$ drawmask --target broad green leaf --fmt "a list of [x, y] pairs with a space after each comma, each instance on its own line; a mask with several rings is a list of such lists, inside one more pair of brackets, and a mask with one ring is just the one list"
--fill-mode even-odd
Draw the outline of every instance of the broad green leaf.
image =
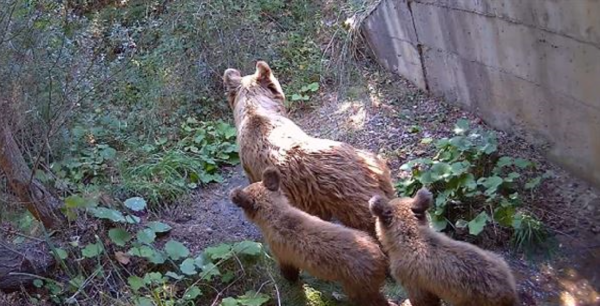
[[498, 161], [496, 165], [496, 167], [502, 168], [503, 167], [508, 166], [513, 164], [513, 158], [505, 156], [502, 156]]
[[465, 161], [461, 162], [452, 163], [451, 165], [450, 165], [452, 173], [455, 175], [461, 175], [469, 170], [470, 164], [469, 162]]
[[139, 197], [133, 197], [128, 199], [124, 202], [125, 206], [134, 211], [141, 211], [145, 209], [147, 204], [146, 205], [146, 201], [143, 198]]
[[488, 214], [484, 211], [483, 210], [480, 214], [468, 223], [469, 231], [470, 235], [478, 235], [482, 231], [489, 219]]
[[37, 288], [41, 288], [43, 286], [44, 282], [40, 279], [35, 279], [33, 282], [34, 286]]
[[468, 222], [467, 221], [463, 219], [460, 219], [456, 221], [455, 226], [458, 228], [466, 228], [468, 226]]
[[128, 252], [129, 255], [147, 258], [150, 258], [154, 256], [156, 252], [150, 247], [145, 245], [144, 246], [136, 247], [132, 247]]
[[497, 176], [491, 176], [493, 177], [489, 177], [480, 179], [480, 184], [486, 188], [485, 192], [488, 196], [492, 194], [497, 191], [498, 187], [503, 183], [503, 179], [501, 177]]
[[116, 156], [117, 151], [113, 148], [111, 147], [106, 147], [99, 152], [102, 157], [106, 160], [113, 160]]
[[60, 248], [56, 248], [55, 251], [56, 251], [56, 255], [62, 260], [65, 260], [68, 256], [68, 254], [64, 249]]
[[525, 184], [524, 188], [527, 189], [533, 189], [537, 187], [541, 182], [542, 178], [541, 175], [530, 180]]
[[260, 254], [262, 246], [261, 244], [256, 242], [250, 241], [241, 241], [243, 242], [236, 243], [234, 247], [234, 251], [238, 254], [255, 256], [259, 254]]
[[434, 214], [430, 214], [431, 218], [431, 223], [432, 227], [434, 230], [439, 232], [443, 230], [447, 227], [448, 222], [447, 221], [443, 216], [439, 216]]
[[235, 278], [235, 274], [231, 271], [228, 271], [224, 273], [221, 278], [221, 281], [226, 284], [233, 280]]
[[237, 299], [231, 297], [227, 297], [222, 300], [220, 305], [223, 306], [237, 306], [239, 305]]
[[220, 244], [220, 245], [213, 247], [209, 247], [205, 249], [204, 253], [211, 258], [216, 260], [221, 259], [227, 259], [231, 257], [232, 255], [232, 249], [231, 245], [227, 244]]
[[178, 275], [178, 274], [171, 271], [168, 272], [164, 275], [167, 276], [177, 280], [180, 280], [184, 278], [184, 276], [180, 275]]
[[75, 208], [81, 208], [86, 207], [86, 200], [80, 196], [74, 195], [66, 198], [65, 199], [65, 207], [74, 209]]
[[92, 243], [94, 244], [89, 244], [85, 246], [82, 250], [82, 255], [87, 258], [92, 258], [97, 256], [102, 253], [103, 248], [101, 244], [99, 243]]
[[254, 291], [247, 291], [244, 295], [240, 296], [237, 298], [238, 302], [240, 305], [249, 306], [260, 306], [264, 304], [270, 300], [268, 299], [270, 299], [268, 295], [262, 293], [258, 293]]
[[154, 252], [151, 256], [147, 257], [150, 262], [156, 264], [162, 264], [166, 261], [166, 257], [164, 255], [161, 251], [154, 251]]
[[507, 182], [512, 182], [516, 179], [520, 177], [520, 174], [519, 174], [515, 172], [512, 172], [507, 175], [507, 177], [503, 180]]
[[205, 264], [202, 268], [201, 278], [208, 281], [211, 281], [213, 276], [217, 276], [221, 275], [220, 271], [216, 265], [212, 263]]
[[155, 306], [155, 305], [151, 299], [146, 297], [136, 297], [135, 300], [135, 306]]
[[146, 273], [146, 275], [144, 277], [144, 282], [147, 284], [152, 284], [150, 283], [158, 284], [162, 284], [165, 280], [160, 272], [149, 272], [151, 273]]
[[526, 168], [533, 165], [533, 163], [526, 159], [521, 158], [517, 158], [514, 160], [514, 164], [518, 167], [522, 169]]
[[186, 300], [193, 300], [202, 295], [202, 293], [198, 286], [193, 286], [189, 288], [188, 288], [182, 297]]
[[168, 256], [174, 260], [179, 260], [177, 259], [188, 257], [190, 253], [188, 248], [180, 242], [172, 240], [169, 240], [165, 245], [165, 251], [167, 252]]
[[114, 222], [125, 222], [125, 218], [121, 212], [116, 210], [103, 207], [98, 207], [90, 210], [91, 214], [97, 218], [102, 219], [106, 219], [110, 220]]
[[162, 233], [170, 231], [173, 228], [167, 224], [160, 222], [156, 221], [152, 221], [147, 224], [147, 227], [151, 229], [156, 233]]
[[155, 232], [151, 229], [150, 228], [146, 228], [139, 231], [138, 232], [136, 236], [138, 241], [141, 243], [146, 244], [150, 244], [154, 242], [156, 237], [156, 236]]
[[140, 222], [140, 218], [136, 216], [132, 215], [128, 215], [125, 217], [125, 221], [130, 224], [136, 224]]
[[140, 289], [144, 287], [145, 287], [145, 280], [138, 276], [129, 276], [127, 280], [129, 285], [131, 288], [133, 290], [137, 292]]
[[453, 170], [450, 165], [444, 162], [440, 162], [433, 165], [430, 170], [431, 174], [432, 180], [437, 181], [441, 179], [444, 179], [448, 177], [452, 174]]
[[119, 246], [125, 246], [126, 243], [131, 239], [131, 235], [125, 230], [121, 228], [112, 228], [114, 229], [109, 230], [108, 235], [112, 242]]
[[313, 83], [312, 83], [308, 85], [307, 84], [307, 89], [313, 92], [317, 91], [319, 88], [319, 83], [315, 82]]
[[297, 101], [302, 99], [302, 96], [298, 94], [293, 94], [291, 98], [292, 101]]
[[69, 285], [71, 285], [74, 289], [78, 289], [82, 287], [85, 281], [84, 277], [82, 275], [78, 275], [78, 276], [73, 278], [70, 280], [69, 281]]
[[184, 260], [180, 266], [180, 268], [181, 272], [187, 275], [194, 275], [197, 273], [195, 267], [194, 263], [194, 259], [188, 258]]
[[465, 119], [459, 119], [455, 125], [454, 129], [454, 133], [458, 134], [459, 135], [465, 134], [469, 129], [469, 125], [470, 125], [469, 121]]

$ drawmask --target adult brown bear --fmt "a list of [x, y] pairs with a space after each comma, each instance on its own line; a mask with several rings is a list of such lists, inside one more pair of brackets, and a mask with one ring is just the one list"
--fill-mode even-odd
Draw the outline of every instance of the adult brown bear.
[[329, 221], [333, 216], [347, 226], [366, 231], [374, 235], [374, 219], [369, 212], [368, 201], [374, 194], [389, 198], [394, 196], [389, 169], [385, 161], [374, 154], [353, 147], [345, 143], [324, 139], [315, 138], [308, 135], [287, 117], [284, 105], [285, 97], [280, 85], [266, 62], [258, 61], [255, 74], [242, 77], [239, 71], [234, 69], [226, 69], [223, 78], [229, 103], [233, 110], [242, 165], [250, 183], [259, 182], [263, 171], [269, 167], [274, 167], [281, 173], [282, 189], [293, 205], [309, 213]]

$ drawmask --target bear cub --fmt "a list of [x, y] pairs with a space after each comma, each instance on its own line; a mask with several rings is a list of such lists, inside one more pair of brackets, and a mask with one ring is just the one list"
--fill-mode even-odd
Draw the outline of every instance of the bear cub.
[[420, 306], [441, 305], [441, 299], [455, 306], [509, 306], [518, 305], [517, 291], [515, 281], [508, 265], [500, 256], [467, 243], [454, 240], [441, 233], [436, 232], [427, 225], [425, 215], [433, 200], [432, 194], [423, 187], [413, 198], [397, 198], [389, 201], [378, 196], [373, 196], [369, 202], [370, 212], [377, 218], [376, 227], [378, 237], [389, 258], [392, 276], [405, 288], [412, 306]]
[[280, 174], [275, 168], [269, 167], [262, 173], [262, 180], [243, 188], [237, 187], [230, 192], [231, 202], [243, 209], [247, 218], [259, 227], [277, 262], [284, 278], [293, 282], [298, 281], [300, 268], [315, 277], [329, 281], [339, 281], [350, 300], [360, 306], [386, 306], [390, 305], [380, 290], [386, 278], [387, 260], [375, 239], [364, 232], [348, 228], [344, 226], [328, 222], [309, 214], [290, 205], [287, 198], [280, 188]]

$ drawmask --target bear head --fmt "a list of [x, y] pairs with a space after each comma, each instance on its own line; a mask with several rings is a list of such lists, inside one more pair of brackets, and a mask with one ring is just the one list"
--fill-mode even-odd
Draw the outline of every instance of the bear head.
[[280, 189], [281, 179], [280, 173], [273, 167], [269, 167], [262, 172], [262, 181], [251, 184], [244, 188], [238, 187], [233, 189], [230, 193], [230, 199], [235, 205], [243, 209], [246, 215], [254, 222], [259, 216], [269, 212], [278, 205], [284, 205], [283, 202], [287, 203], [287, 200]]
[[[262, 104], [264, 103], [269, 104], [275, 103], [282, 109], [285, 101], [285, 96], [278, 80], [274, 76], [270, 67], [265, 61], [258, 61], [256, 64], [256, 70], [254, 74], [241, 77], [240, 71], [232, 68], [226, 69], [223, 75], [223, 82], [229, 104], [232, 109], [235, 109], [238, 104], [243, 103], [248, 99], [253, 99]], [[265, 106], [273, 107], [273, 105], [267, 105]]]
[[421, 188], [414, 197], [395, 198], [389, 201], [379, 196], [373, 196], [369, 201], [369, 208], [372, 215], [377, 218], [378, 228], [385, 230], [404, 229], [415, 229], [420, 226], [427, 226], [427, 222], [426, 213], [428, 208], [432, 205], [433, 197], [430, 191], [425, 188]]

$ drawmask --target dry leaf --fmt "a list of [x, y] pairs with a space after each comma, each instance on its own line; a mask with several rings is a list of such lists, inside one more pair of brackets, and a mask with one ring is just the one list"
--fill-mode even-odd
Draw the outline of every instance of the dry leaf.
[[115, 257], [121, 264], [126, 265], [130, 262], [130, 258], [129, 255], [120, 251], [116, 251], [118, 252], [115, 252]]

